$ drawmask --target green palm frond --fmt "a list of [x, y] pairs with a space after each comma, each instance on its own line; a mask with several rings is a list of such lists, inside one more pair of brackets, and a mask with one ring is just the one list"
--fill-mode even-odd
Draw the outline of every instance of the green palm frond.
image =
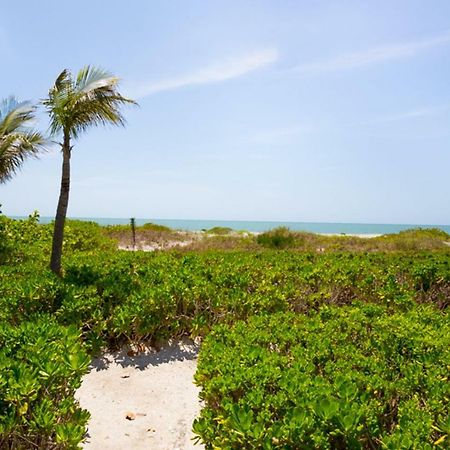
[[63, 91], [67, 85], [68, 86], [71, 82], [71, 76], [70, 72], [66, 69], [64, 69], [59, 75], [56, 80], [55, 83], [55, 88], [59, 91]]
[[0, 102], [0, 137], [16, 131], [27, 126], [34, 117], [35, 108], [28, 102], [19, 102], [12, 96]]
[[34, 118], [35, 108], [28, 102], [19, 103], [13, 96], [0, 102], [0, 183], [4, 183], [10, 179], [19, 169], [24, 161], [29, 157], [37, 157], [38, 153], [45, 150], [47, 143], [46, 139], [38, 132], [29, 127], [30, 123]]
[[119, 79], [103, 69], [90, 66], [86, 66], [79, 71], [77, 75], [76, 82], [76, 90], [81, 93], [87, 93], [95, 91], [97, 89], [104, 87], [109, 88], [114, 87], [118, 85]]
[[43, 102], [50, 116], [50, 132], [54, 135], [62, 132], [75, 139], [80, 133], [93, 126], [104, 125], [122, 125], [126, 122], [120, 111], [120, 107], [126, 104], [135, 104], [135, 102], [122, 96], [118, 91], [119, 79], [102, 69], [90, 66], [86, 66], [78, 72], [76, 79], [69, 71], [64, 70], [58, 77], [47, 98]]

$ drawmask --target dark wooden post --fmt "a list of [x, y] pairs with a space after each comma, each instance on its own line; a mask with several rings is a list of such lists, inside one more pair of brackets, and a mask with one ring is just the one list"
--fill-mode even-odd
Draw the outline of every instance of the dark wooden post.
[[136, 235], [135, 222], [135, 218], [131, 218], [130, 221], [131, 228], [132, 232], [132, 240], [133, 250], [137, 249], [136, 248]]

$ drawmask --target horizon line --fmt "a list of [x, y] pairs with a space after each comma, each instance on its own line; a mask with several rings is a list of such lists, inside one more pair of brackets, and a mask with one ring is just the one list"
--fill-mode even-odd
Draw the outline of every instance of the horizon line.
[[[277, 220], [263, 220], [259, 219], [255, 220], [247, 219], [186, 219], [139, 217], [105, 217], [83, 216], [67, 216], [67, 219], [72, 220], [84, 220], [82, 221], [97, 219], [107, 219], [112, 220], [116, 219], [125, 220], [129, 220], [133, 218], [136, 220], [148, 220], [167, 221], [190, 222], [236, 222], [269, 223], [285, 223], [308, 224], [319, 224], [342, 225], [390, 225], [413, 226], [439, 226], [450, 227], [450, 224], [419, 223], [371, 222], [344, 222], [340, 221], [336, 222], [322, 221]], [[14, 219], [25, 219], [29, 218], [31, 214], [25, 215], [12, 215], [2, 214], [6, 217]], [[56, 216], [39, 215], [39, 218], [54, 219]]]

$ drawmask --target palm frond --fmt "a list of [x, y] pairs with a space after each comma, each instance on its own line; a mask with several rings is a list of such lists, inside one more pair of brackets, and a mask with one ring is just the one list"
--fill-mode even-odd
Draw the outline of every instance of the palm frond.
[[68, 71], [62, 71], [54, 87], [49, 91], [49, 96], [43, 103], [50, 115], [50, 132], [54, 135], [62, 131], [75, 139], [82, 132], [93, 126], [112, 124], [113, 125], [122, 125], [126, 122], [119, 109], [126, 104], [137, 104], [132, 100], [123, 97], [118, 91], [119, 79], [103, 69], [90, 66], [86, 66], [79, 71], [75, 79]]
[[4, 120], [3, 119], [7, 114], [13, 110], [20, 104], [18, 100], [13, 96], [10, 96], [0, 101], [0, 120]]
[[46, 149], [46, 141], [41, 134], [35, 131], [31, 131], [27, 133], [18, 133], [9, 135], [0, 140], [0, 183], [4, 183], [13, 177], [18, 171], [26, 159], [30, 157], [37, 157], [40, 152]]
[[19, 169], [25, 159], [32, 156], [36, 157], [39, 152], [45, 151], [47, 144], [46, 139], [38, 132], [29, 127], [29, 123], [34, 117], [35, 107], [28, 102], [18, 102], [13, 96], [1, 102], [0, 109], [0, 183], [3, 183], [10, 179]]
[[55, 82], [54, 88], [59, 91], [63, 90], [72, 83], [72, 77], [69, 70], [68, 69], [64, 69], [58, 76]]
[[104, 87], [108, 87], [110, 88], [118, 85], [119, 79], [103, 69], [90, 66], [87, 66], [78, 71], [75, 87], [77, 91], [82, 94], [86, 94], [100, 88]]
[[0, 105], [0, 137], [7, 134], [20, 130], [28, 126], [30, 121], [34, 118], [35, 107], [29, 102], [18, 102], [14, 97], [10, 97], [2, 101]]

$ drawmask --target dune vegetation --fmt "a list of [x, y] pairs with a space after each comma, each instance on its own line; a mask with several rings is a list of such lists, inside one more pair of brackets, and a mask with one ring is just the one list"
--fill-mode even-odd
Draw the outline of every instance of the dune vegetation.
[[239, 235], [211, 236], [207, 233], [186, 233], [146, 226], [136, 228], [138, 239], [150, 239], [148, 232], [172, 241], [177, 236], [189, 240], [191, 234], [201, 237], [189, 246], [145, 252], [117, 250], [121, 239], [129, 238], [130, 227], [103, 227], [91, 222], [66, 221], [62, 277], [47, 268], [52, 239], [52, 224], [40, 225], [36, 214], [17, 222], [0, 215], [0, 448], [75, 448], [83, 441], [89, 414], [80, 408], [73, 396], [92, 358], [106, 348], [114, 349], [126, 344], [155, 343], [168, 338], [185, 336], [206, 338], [201, 349], [196, 380], [202, 390], [204, 408], [193, 429], [206, 448], [249, 448], [384, 449], [446, 448], [450, 440], [449, 402], [450, 332], [448, 314], [450, 299], [450, 247], [442, 243], [450, 240], [448, 235], [438, 230], [416, 230], [369, 239], [340, 236], [330, 237], [282, 230], [282, 236], [291, 235], [288, 246], [269, 241], [278, 230], [261, 235]]

